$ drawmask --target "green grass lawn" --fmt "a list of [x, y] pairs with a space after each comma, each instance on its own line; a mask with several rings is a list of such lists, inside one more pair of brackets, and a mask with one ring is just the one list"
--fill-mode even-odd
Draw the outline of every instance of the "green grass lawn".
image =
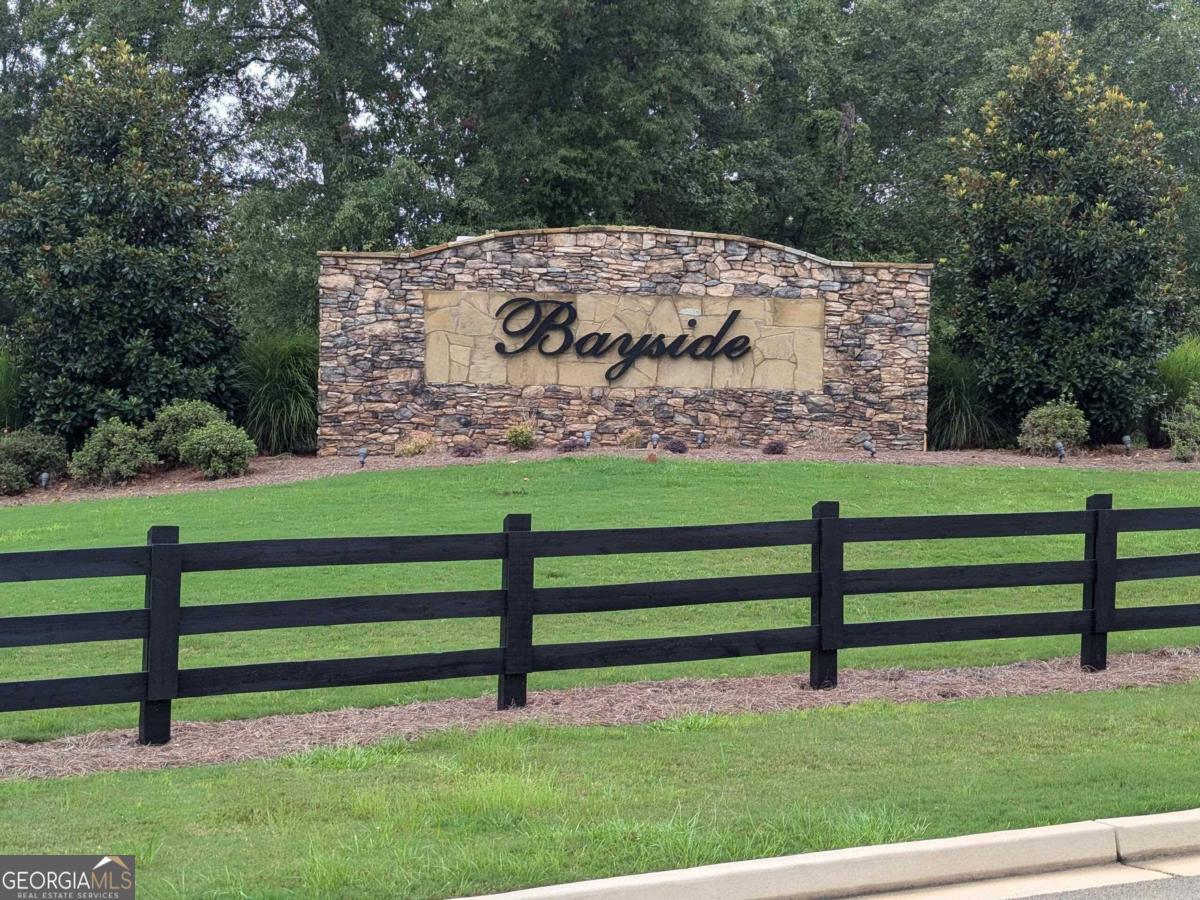
[[269, 762], [0, 784], [0, 846], [6, 853], [135, 853], [142, 897], [439, 897], [755, 857], [1200, 806], [1200, 768], [1194, 764], [1200, 732], [1200, 684], [1105, 693], [900, 705], [880, 703], [762, 716], [694, 716], [647, 726], [564, 728], [525, 726], [492, 728], [473, 736], [455, 733], [361, 749], [325, 750]]
[[[956, 468], [834, 463], [743, 464], [670, 459], [651, 466], [637, 459], [583, 458], [354, 474], [304, 483], [118, 500], [23, 506], [0, 510], [0, 551], [139, 544], [153, 524], [178, 524], [186, 541], [323, 536], [449, 533], [497, 530], [508, 512], [531, 512], [535, 528], [578, 528], [736, 522], [807, 517], [815, 500], [839, 500], [845, 515], [1080, 509], [1088, 493], [1112, 491], [1117, 507], [1200, 504], [1200, 473], [1108, 471], [1061, 468]], [[496, 646], [498, 627], [494, 618], [285, 630], [187, 637], [181, 643], [182, 667], [279, 660], [387, 654]], [[184, 578], [185, 604], [498, 587], [498, 562], [407, 566], [338, 567], [193, 574]], [[534, 640], [546, 642], [664, 636], [787, 626], [808, 622], [808, 600], [689, 606], [672, 609], [538, 618]], [[565, 585], [808, 570], [808, 547], [547, 560], [538, 563], [538, 584]], [[492, 678], [418, 684], [229, 696], [177, 702], [176, 717], [219, 718], [478, 694], [494, 689]], [[1078, 608], [1078, 586], [847, 598], [847, 617], [851, 621]], [[1081, 558], [1082, 537], [853, 545], [847, 549], [847, 566], [950, 565], [989, 561]], [[1078, 638], [1048, 638], [881, 648], [843, 653], [843, 666], [929, 666], [994, 663], [1078, 652]], [[141, 606], [143, 581], [129, 578], [4, 585], [0, 593], [0, 616]], [[0, 680], [138, 670], [141, 666], [138, 641], [0, 650]], [[799, 671], [808, 666], [802, 654], [672, 665], [531, 675], [532, 689], [641, 678]], [[135, 723], [135, 708], [125, 705], [0, 715], [0, 738], [33, 739]], [[1122, 584], [1120, 604], [1200, 602], [1200, 579]], [[1195, 532], [1122, 536], [1122, 555], [1195, 551]], [[1113, 651], [1200, 641], [1200, 629], [1114, 634]]]

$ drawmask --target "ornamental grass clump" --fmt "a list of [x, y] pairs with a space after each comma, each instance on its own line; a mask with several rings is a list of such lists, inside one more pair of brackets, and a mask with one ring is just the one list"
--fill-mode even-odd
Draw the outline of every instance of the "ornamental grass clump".
[[529, 425], [524, 424], [511, 427], [506, 433], [505, 440], [509, 449], [513, 451], [531, 451], [536, 445], [536, 435], [534, 429]]
[[1030, 411], [1022, 420], [1018, 437], [1018, 446], [1026, 452], [1037, 455], [1051, 455], [1056, 453], [1056, 443], [1061, 442], [1066, 450], [1076, 449], [1087, 444], [1090, 426], [1082, 410], [1066, 398], [1041, 405]]
[[157, 462], [157, 458], [145, 440], [140, 429], [116, 418], [105, 420], [95, 427], [71, 457], [67, 470], [70, 476], [81, 483], [114, 485], [124, 483], [147, 470]]
[[197, 467], [210, 479], [240, 476], [248, 470], [250, 459], [257, 453], [256, 446], [244, 429], [225, 421], [218, 421], [190, 431], [180, 443], [180, 459], [183, 463]]
[[316, 449], [317, 408], [318, 342], [315, 332], [298, 331], [262, 333], [245, 340], [240, 348], [232, 380], [238, 403], [239, 419], [262, 452], [269, 455], [285, 453], [307, 453]]

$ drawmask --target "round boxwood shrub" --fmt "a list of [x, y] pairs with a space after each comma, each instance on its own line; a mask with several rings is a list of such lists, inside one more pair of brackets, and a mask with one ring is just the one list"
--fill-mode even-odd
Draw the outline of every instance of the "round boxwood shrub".
[[18, 495], [30, 487], [32, 483], [22, 468], [14, 463], [6, 461], [0, 461], [0, 493], [7, 495]]
[[192, 431], [212, 423], [228, 421], [225, 413], [212, 404], [201, 400], [177, 400], [161, 407], [155, 415], [154, 419], [145, 425], [143, 431], [146, 440], [162, 462], [176, 464], [180, 462], [180, 447], [184, 438]]
[[158, 461], [143, 436], [141, 430], [118, 419], [108, 419], [97, 425], [87, 437], [82, 445], [71, 457], [68, 467], [68, 472], [72, 478], [84, 483], [118, 484], [128, 481]]
[[241, 475], [248, 469], [249, 461], [257, 452], [255, 444], [249, 437], [245, 430], [227, 421], [218, 421], [190, 431], [183, 439], [180, 445], [180, 458], [183, 463], [197, 467], [210, 479], [229, 477]]
[[1040, 455], [1048, 455], [1055, 453], [1055, 441], [1061, 441], [1066, 448], [1077, 448], [1087, 443], [1090, 426], [1082, 410], [1069, 400], [1061, 399], [1038, 406], [1030, 411], [1021, 422], [1018, 438], [1018, 446], [1027, 452]]
[[34, 482], [43, 471], [53, 476], [61, 475], [66, 469], [68, 457], [65, 441], [60, 436], [44, 434], [28, 427], [0, 436], [0, 463], [6, 463], [18, 468], [30, 483]]
[[674, 454], [686, 454], [688, 451], [688, 445], [682, 439], [676, 438], [672, 438], [666, 442], [665, 446], [668, 451]]
[[472, 458], [481, 456], [483, 452], [477, 444], [469, 442], [470, 443], [462, 443], [454, 444], [451, 449], [451, 455], [457, 458]]
[[763, 445], [762, 452], [766, 455], [784, 455], [788, 453], [788, 446], [783, 440], [773, 439], [768, 441]]

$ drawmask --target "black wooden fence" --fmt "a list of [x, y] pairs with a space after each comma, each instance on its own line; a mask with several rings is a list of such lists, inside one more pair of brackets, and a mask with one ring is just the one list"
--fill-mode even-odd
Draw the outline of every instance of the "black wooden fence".
[[[959, 515], [841, 518], [837, 502], [817, 503], [810, 519], [767, 523], [536, 532], [528, 515], [509, 515], [500, 534], [243, 541], [181, 544], [177, 527], [150, 528], [146, 547], [0, 553], [0, 582], [127, 576], [145, 576], [145, 607], [140, 609], [0, 618], [0, 648], [132, 639], [144, 642], [141, 672], [0, 683], [0, 712], [134, 701], [140, 703], [139, 736], [143, 744], [169, 741], [172, 700], [231, 693], [329, 687], [497, 675], [499, 707], [524, 706], [529, 672], [671, 662], [808, 651], [812, 687], [836, 687], [840, 649], [932, 642], [1080, 634], [1082, 666], [1095, 671], [1106, 667], [1108, 632], [1200, 625], [1200, 603], [1117, 609], [1117, 582], [1200, 574], [1200, 554], [1117, 558], [1117, 533], [1200, 529], [1200, 507], [1112, 510], [1111, 495], [1094, 495], [1080, 511]], [[293, 627], [492, 616], [500, 618], [498, 647], [434, 653], [178, 669], [180, 636]], [[502, 560], [502, 580], [499, 589], [181, 606], [183, 573], [293, 567], [463, 561]], [[811, 625], [721, 634], [558, 644], [533, 643], [533, 616], [811, 597]], [[731, 549], [810, 545], [812, 571], [594, 586], [535, 587], [534, 564], [538, 558]], [[1080, 610], [845, 623], [844, 595], [1081, 584]], [[1084, 557], [1075, 560], [844, 570], [845, 543], [1084, 534]]]

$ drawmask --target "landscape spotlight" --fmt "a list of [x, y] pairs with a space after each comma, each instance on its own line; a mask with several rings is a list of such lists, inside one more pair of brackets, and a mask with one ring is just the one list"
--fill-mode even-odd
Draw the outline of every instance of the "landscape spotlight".
[[38, 479], [40, 486], [43, 490], [47, 489], [50, 479], [50, 474], [44, 470], [40, 475]]
[[583, 433], [584, 447], [589, 448], [592, 441], [593, 435], [593, 430], [587, 430]]
[[706, 438], [705, 434], [702, 431], [696, 434], [697, 446], [699, 448], [703, 448], [705, 444]]
[[868, 437], [862, 444], [863, 449], [869, 454], [871, 458], [875, 458], [877, 450], [872, 440]]
[[1130, 435], [1124, 435], [1122, 438], [1122, 443], [1125, 449], [1125, 455], [1128, 456], [1131, 454], [1132, 446], [1132, 439]]
[[368, 455], [368, 451], [365, 447], [358, 450], [358, 457], [359, 463], [361, 468], [365, 467]]
[[656, 449], [661, 440], [661, 435], [656, 432], [651, 435], [651, 441], [652, 447]]
[[1054, 447], [1060, 464], [1065, 460], [1065, 448], [1063, 442], [1059, 440], [1055, 440]]

